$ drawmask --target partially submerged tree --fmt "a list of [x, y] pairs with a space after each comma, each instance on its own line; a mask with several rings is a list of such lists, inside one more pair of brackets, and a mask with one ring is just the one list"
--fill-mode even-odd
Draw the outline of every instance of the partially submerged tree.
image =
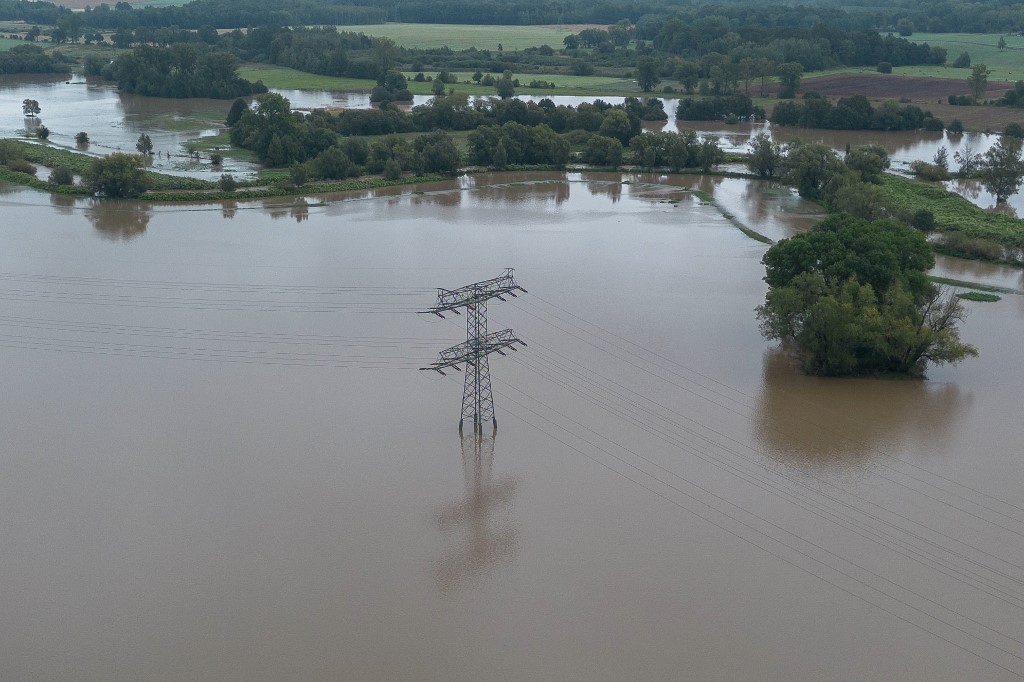
[[751, 152], [747, 164], [750, 172], [764, 178], [773, 178], [779, 170], [782, 162], [782, 151], [780, 145], [774, 142], [768, 133], [762, 132], [752, 138], [750, 142]]
[[26, 116], [37, 116], [41, 110], [39, 103], [33, 99], [23, 99], [23, 114]]
[[139, 137], [136, 144], [136, 149], [140, 154], [151, 155], [153, 154], [153, 144], [149, 135], [143, 132]]
[[1008, 197], [1016, 193], [1024, 181], [1024, 161], [1021, 157], [1024, 140], [1010, 135], [1004, 135], [984, 154], [984, 160], [979, 171], [982, 182], [986, 190], [995, 196], [997, 204], [1005, 203]]
[[831, 376], [875, 374], [923, 374], [929, 362], [936, 364], [953, 363], [977, 354], [976, 348], [960, 340], [958, 326], [966, 314], [958, 298], [929, 283], [924, 272], [934, 265], [934, 257], [922, 233], [891, 220], [868, 221], [837, 213], [818, 224], [811, 231], [776, 243], [763, 257], [769, 289], [764, 304], [756, 309], [763, 336], [794, 343], [806, 372]]

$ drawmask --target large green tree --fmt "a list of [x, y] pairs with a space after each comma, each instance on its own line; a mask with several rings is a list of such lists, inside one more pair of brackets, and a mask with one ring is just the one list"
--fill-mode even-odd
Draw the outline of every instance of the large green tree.
[[140, 196], [149, 187], [149, 180], [142, 168], [143, 160], [137, 155], [114, 152], [106, 157], [93, 159], [83, 176], [84, 184], [92, 191], [111, 198], [128, 198]]
[[658, 69], [659, 65], [658, 60], [653, 57], [644, 56], [637, 59], [636, 70], [636, 78], [638, 86], [645, 92], [650, 92], [660, 81], [658, 74]]
[[875, 374], [923, 374], [929, 362], [937, 364], [954, 363], [977, 353], [974, 347], [960, 340], [958, 326], [966, 314], [957, 297], [928, 282], [924, 272], [935, 263], [930, 247], [921, 233], [892, 220], [869, 221], [838, 213], [826, 219], [809, 232], [776, 243], [763, 257], [769, 289], [764, 304], [756, 310], [765, 337], [794, 343], [806, 372], [831, 376]]

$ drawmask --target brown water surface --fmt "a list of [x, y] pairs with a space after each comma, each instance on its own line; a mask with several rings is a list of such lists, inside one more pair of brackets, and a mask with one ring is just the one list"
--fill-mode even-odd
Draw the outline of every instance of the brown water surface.
[[[738, 218], [742, 208], [776, 237], [802, 229], [810, 208], [787, 192], [732, 180], [551, 174], [466, 178], [422, 188], [251, 203], [168, 206], [58, 199], [23, 189], [0, 187], [0, 366], [6, 389], [0, 396], [0, 643], [0, 678], [16, 680], [567, 680], [790, 679], [1012, 680], [1024, 675], [1024, 476], [1020, 399], [1024, 296], [972, 307], [963, 333], [981, 355], [957, 367], [934, 368], [926, 381], [830, 380], [801, 376], [785, 353], [760, 337], [752, 309], [764, 299], [762, 245], [743, 235], [716, 207], [695, 200], [689, 189], [709, 191]], [[491, 329], [512, 328], [530, 347], [491, 361], [499, 427], [496, 439], [461, 440], [456, 433], [462, 377], [416, 371], [465, 335], [463, 319], [416, 315], [435, 300], [435, 287], [451, 288], [497, 275], [511, 265], [528, 294], [489, 306]]]

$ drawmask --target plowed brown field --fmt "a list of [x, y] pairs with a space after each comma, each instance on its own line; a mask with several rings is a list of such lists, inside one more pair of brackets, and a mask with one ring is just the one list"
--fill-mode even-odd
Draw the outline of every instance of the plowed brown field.
[[[798, 97], [807, 92], [816, 92], [832, 99], [855, 95], [862, 95], [875, 102], [890, 99], [908, 100], [918, 106], [929, 111], [947, 123], [958, 118], [968, 129], [1000, 131], [1010, 122], [1024, 123], [1024, 110], [1006, 107], [982, 106], [952, 106], [947, 103], [949, 95], [970, 95], [966, 80], [872, 74], [835, 74], [802, 80]], [[1009, 82], [994, 82], [988, 84], [985, 94], [985, 99], [997, 99], [1014, 86]], [[779, 89], [775, 83], [775, 93]]]

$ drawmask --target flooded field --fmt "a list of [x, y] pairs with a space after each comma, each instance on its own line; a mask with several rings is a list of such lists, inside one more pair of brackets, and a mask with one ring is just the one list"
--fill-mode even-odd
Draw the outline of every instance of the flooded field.
[[[207, 158], [195, 163], [181, 146], [185, 142], [220, 132], [231, 101], [219, 100], [152, 98], [119, 93], [114, 85], [85, 79], [77, 74], [66, 80], [61, 76], [38, 76], [0, 77], [0, 137], [24, 136], [41, 122], [51, 129], [50, 142], [73, 149], [76, 132], [87, 132], [92, 142], [83, 150], [100, 156], [117, 150], [133, 152], [140, 133], [149, 133], [159, 154], [152, 159], [152, 167], [165, 172], [215, 180], [225, 171], [244, 178], [257, 170], [255, 165], [226, 158], [223, 166], [213, 167]], [[996, 135], [977, 133], [953, 134], [945, 133], [813, 130], [772, 126], [763, 123], [727, 125], [710, 122], [675, 121], [678, 99], [661, 99], [669, 121], [644, 123], [646, 130], [696, 129], [701, 135], [717, 135], [724, 150], [746, 152], [751, 137], [764, 130], [782, 144], [797, 140], [826, 144], [839, 151], [862, 144], [876, 143], [884, 145], [891, 155], [894, 171], [907, 173], [913, 160], [931, 161], [939, 147], [947, 147], [951, 166], [955, 168], [953, 155], [968, 146], [982, 154], [998, 140]], [[278, 90], [298, 110], [308, 111], [319, 108], [370, 108], [369, 94], [325, 91]], [[946, 186], [982, 208], [994, 208], [995, 200], [976, 180], [949, 182]], [[20, 115], [21, 102], [27, 98], [38, 100], [43, 110], [36, 121]], [[551, 95], [556, 104], [575, 106], [595, 98]], [[1019, 215], [1024, 215], [1024, 197], [1019, 193], [1010, 198], [1007, 206]], [[417, 95], [412, 105], [423, 105], [432, 98]], [[621, 104], [623, 97], [603, 97], [610, 104]], [[538, 101], [544, 97], [529, 95], [518, 97], [525, 101]]]
[[[0, 368], [3, 374], [0, 498], [0, 678], [20, 680], [452, 680], [788, 679], [1014, 680], [1024, 675], [1024, 522], [1019, 340], [1024, 334], [1024, 295], [971, 306], [963, 335], [981, 354], [958, 367], [933, 369], [926, 381], [825, 380], [801, 376], [783, 352], [761, 339], [752, 310], [764, 297], [762, 246], [688, 191], [701, 188], [738, 219], [752, 214], [773, 238], [805, 228], [812, 209], [785, 190], [738, 181], [637, 176], [534, 174], [470, 177], [433, 186], [265, 203], [168, 206], [58, 199], [17, 188], [1, 187]], [[461, 440], [456, 433], [462, 378], [416, 371], [464, 336], [464, 321], [416, 314], [435, 302], [435, 287], [451, 288], [498, 275], [508, 266], [530, 294], [490, 305], [491, 329], [512, 328], [530, 347], [491, 362], [499, 427], [496, 439]]]

